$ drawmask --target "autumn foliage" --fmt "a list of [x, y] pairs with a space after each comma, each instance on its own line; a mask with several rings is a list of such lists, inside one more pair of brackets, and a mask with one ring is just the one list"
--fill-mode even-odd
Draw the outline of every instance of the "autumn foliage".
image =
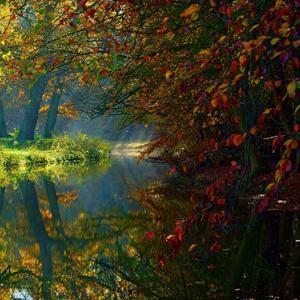
[[[71, 4], [67, 1], [56, 2], [53, 10], [45, 17], [41, 11], [42, 3], [33, 1], [33, 7], [39, 11], [39, 16], [55, 27], [53, 38], [46, 42], [37, 37], [30, 53], [25, 51], [21, 56], [7, 59], [15, 70], [13, 77], [17, 74], [31, 78], [37, 73], [53, 71], [66, 64], [72, 70], [81, 85], [102, 85], [105, 78], [104, 89], [110, 95], [91, 108], [93, 115], [116, 111], [133, 116], [133, 120], [156, 125], [156, 136], [144, 151], [143, 156], [156, 156], [172, 165], [172, 173], [182, 173], [197, 181], [197, 174], [222, 169], [217, 179], [213, 179], [206, 187], [197, 201], [200, 214], [196, 219], [214, 226], [226, 226], [231, 218], [230, 209], [245, 197], [255, 196], [255, 192], [264, 195], [255, 203], [253, 211], [259, 213], [267, 209], [279, 194], [287, 179], [299, 176], [300, 153], [299, 148], [300, 138], [299, 65], [299, 1], [286, 0], [260, 1], [229, 0], [217, 1], [183, 1], [169, 0], [133, 1], [79, 1]], [[183, 239], [186, 220], [176, 224], [174, 232], [165, 239], [177, 252]], [[260, 191], [254, 191], [253, 182], [263, 174], [272, 175]], [[35, 58], [34, 63], [25, 68], [25, 64], [41, 46], [48, 50]], [[11, 1], [13, 16], [22, 16], [22, 9], [18, 1]], [[219, 252], [219, 245], [216, 238], [211, 246], [212, 251]], [[153, 239], [154, 233], [148, 232], [147, 237]], [[23, 42], [28, 40], [28, 36], [23, 36]], [[39, 25], [45, 31], [48, 27]]]

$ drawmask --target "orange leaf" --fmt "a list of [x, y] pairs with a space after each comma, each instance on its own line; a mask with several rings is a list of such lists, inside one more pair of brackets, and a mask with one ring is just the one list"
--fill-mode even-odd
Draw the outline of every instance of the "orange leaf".
[[221, 97], [223, 105], [226, 107], [228, 107], [228, 97], [226, 95], [222, 95]]
[[275, 180], [277, 183], [280, 182], [281, 178], [282, 180], [283, 172], [279, 169], [278, 168], [275, 172]]
[[218, 100], [217, 99], [213, 99], [211, 102], [211, 104], [215, 109], [218, 105]]
[[282, 171], [287, 172], [291, 171], [292, 167], [292, 165], [291, 161], [287, 159], [284, 159], [279, 162], [279, 166]]
[[189, 251], [190, 252], [197, 247], [197, 244], [192, 244], [189, 248], [188, 252]]
[[243, 76], [243, 74], [239, 74], [237, 75], [236, 75], [233, 81], [234, 86]]
[[275, 86], [276, 87], [280, 87], [282, 82], [281, 80], [277, 80], [277, 82], [276, 80], [274, 84]]
[[176, 242], [177, 241], [177, 237], [174, 235], [168, 235], [166, 239], [167, 242]]
[[235, 136], [234, 134], [233, 140], [233, 144], [238, 147], [239, 146], [243, 143], [245, 139], [243, 135], [237, 134]]
[[210, 0], [210, 4], [212, 7], [216, 7], [216, 1], [214, 0]]
[[188, 17], [193, 14], [200, 10], [200, 5], [198, 4], [193, 4], [191, 5], [179, 15], [182, 17]]

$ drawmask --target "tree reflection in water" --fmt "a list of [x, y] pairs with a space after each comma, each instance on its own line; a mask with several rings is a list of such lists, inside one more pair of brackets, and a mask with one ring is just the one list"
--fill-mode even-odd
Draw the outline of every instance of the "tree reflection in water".
[[[195, 299], [256, 297], [261, 299], [269, 296], [292, 297], [299, 295], [299, 252], [300, 226], [298, 213], [290, 211], [268, 211], [262, 216], [255, 218], [240, 214], [237, 207], [230, 223], [223, 228], [216, 228], [199, 216], [192, 227], [185, 223], [183, 242], [174, 254], [174, 244], [166, 242], [166, 237], [174, 232], [174, 225], [177, 221], [195, 214], [195, 201], [190, 197], [192, 188], [186, 184], [160, 183], [154, 181], [163, 170], [157, 170], [157, 166], [139, 166], [130, 161], [120, 162], [114, 161], [108, 173], [88, 176], [77, 185], [72, 180], [64, 178], [62, 183], [47, 175], [42, 175], [33, 181], [25, 178], [19, 179], [16, 191], [10, 186], [0, 188], [0, 200], [1, 226], [0, 230], [1, 248], [0, 299], [15, 298], [78, 299]], [[91, 201], [91, 208], [83, 210], [87, 194], [107, 198], [112, 202]], [[220, 244], [219, 251], [212, 251], [211, 245], [217, 233]], [[124, 202], [130, 188], [130, 199]], [[153, 234], [146, 236], [147, 231]]]

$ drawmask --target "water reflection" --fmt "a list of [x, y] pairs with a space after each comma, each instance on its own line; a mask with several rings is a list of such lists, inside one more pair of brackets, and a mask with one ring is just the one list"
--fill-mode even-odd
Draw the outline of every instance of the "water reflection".
[[[296, 212], [267, 212], [262, 216], [253, 218], [241, 213], [233, 215], [230, 223], [222, 227], [203, 219], [199, 212], [198, 196], [193, 186], [185, 182], [167, 179], [167, 167], [161, 164], [138, 163], [132, 158], [118, 157], [104, 167], [84, 167], [55, 170], [41, 170], [30, 176], [13, 176], [1, 182], [0, 195], [0, 299], [228, 299], [254, 297], [261, 299], [276, 295], [285, 300], [300, 295], [299, 284], [299, 273], [300, 257], [299, 245], [296, 241], [300, 240], [300, 218]], [[184, 220], [184, 238], [182, 243], [166, 242], [166, 237], [174, 232], [174, 226], [178, 220]], [[148, 231], [154, 232], [150, 239], [145, 236]]]
[[116, 279], [109, 279], [109, 286], [103, 283], [98, 276], [94, 261], [105, 254], [109, 257], [110, 253], [117, 252], [119, 243], [125, 247], [128, 239], [128, 230], [136, 230], [135, 224], [141, 221], [136, 219], [143, 214], [140, 206], [129, 199], [129, 189], [144, 186], [157, 179], [165, 172], [166, 167], [162, 165], [141, 163], [137, 164], [133, 158], [119, 158], [112, 160], [108, 170], [101, 168], [91, 168], [87, 171], [83, 167], [70, 170], [59, 170], [48, 172], [43, 171], [35, 174], [34, 179], [28, 179], [28, 176], [12, 176], [11, 181], [3, 181], [5, 186], [0, 188], [0, 207], [1, 219], [0, 236], [1, 242], [0, 255], [1, 259], [0, 278], [1, 289], [0, 298], [4, 299], [11, 296], [15, 298], [74, 299], [94, 299], [100, 297], [110, 297], [117, 287]]

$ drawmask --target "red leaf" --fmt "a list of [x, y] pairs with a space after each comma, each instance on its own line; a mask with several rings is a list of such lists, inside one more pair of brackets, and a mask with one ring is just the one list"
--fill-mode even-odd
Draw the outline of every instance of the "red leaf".
[[300, 132], [300, 124], [295, 124], [293, 128], [295, 132]]
[[220, 198], [222, 199], [217, 199], [216, 201], [216, 205], [219, 206], [224, 206], [226, 202], [226, 199], [224, 198]]
[[160, 258], [159, 261], [159, 265], [161, 268], [165, 266], [165, 260], [162, 258]]
[[177, 237], [178, 241], [182, 242], [183, 238], [183, 226], [181, 221], [180, 221], [176, 223], [175, 232], [175, 233]]
[[218, 214], [216, 213], [212, 213], [214, 214], [209, 215], [208, 219], [211, 224], [215, 224], [217, 222]]
[[239, 64], [237, 60], [233, 60], [231, 63], [230, 69], [230, 73], [235, 73], [237, 72], [239, 68]]
[[86, 18], [91, 17], [93, 17], [95, 15], [96, 11], [96, 10], [91, 8], [85, 11], [85, 16]]
[[156, 236], [155, 235], [154, 231], [148, 231], [146, 234], [147, 239], [152, 239]]
[[277, 15], [278, 19], [279, 18], [283, 16], [288, 15], [290, 11], [290, 8], [289, 7], [285, 7], [280, 10], [279, 11]]
[[87, 8], [86, 7], [86, 2], [87, 4], [88, 0], [80, 0], [79, 2], [78, 0], [78, 5], [83, 9]]
[[272, 152], [274, 153], [276, 151], [282, 140], [281, 133], [279, 133], [279, 135], [273, 140], [272, 145]]

